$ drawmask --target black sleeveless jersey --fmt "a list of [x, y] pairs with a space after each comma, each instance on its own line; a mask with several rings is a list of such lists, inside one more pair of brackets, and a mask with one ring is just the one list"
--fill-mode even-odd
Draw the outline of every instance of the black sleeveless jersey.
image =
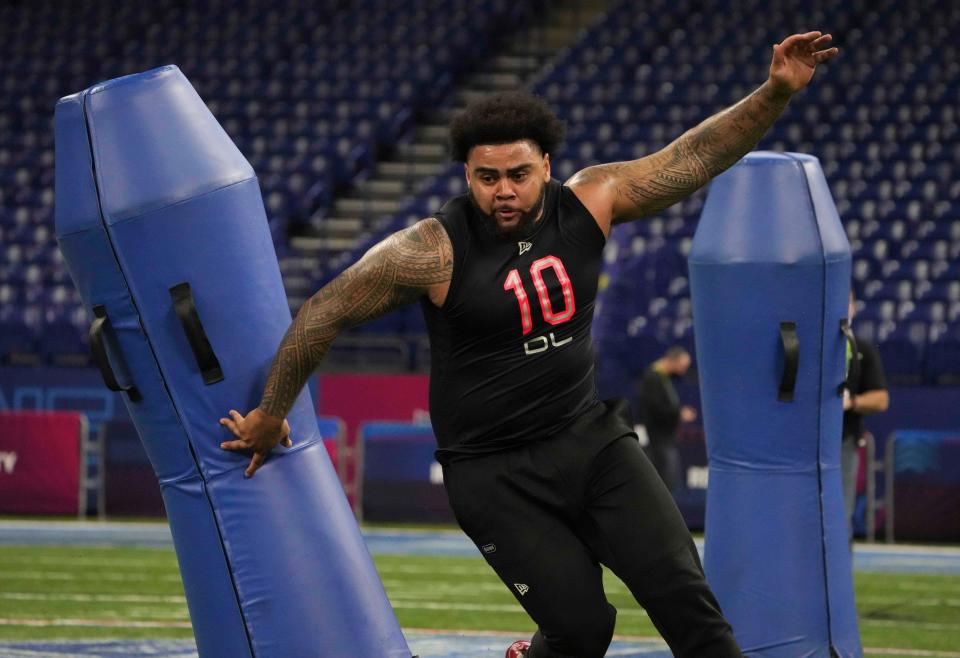
[[430, 411], [440, 460], [502, 450], [552, 436], [599, 402], [595, 382], [591, 326], [605, 237], [594, 219], [571, 190], [552, 179], [547, 185], [542, 218], [528, 237], [508, 242], [494, 238], [467, 194], [450, 200], [435, 216], [447, 231], [453, 247], [454, 267], [445, 305], [438, 308], [425, 298], [422, 303], [431, 343]]

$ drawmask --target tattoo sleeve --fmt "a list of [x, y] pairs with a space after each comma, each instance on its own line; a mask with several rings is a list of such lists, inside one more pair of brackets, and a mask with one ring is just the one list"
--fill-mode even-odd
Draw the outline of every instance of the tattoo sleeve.
[[415, 301], [427, 292], [429, 286], [448, 282], [452, 276], [453, 264], [452, 246], [444, 229], [436, 219], [426, 219], [409, 228], [395, 233], [371, 249], [358, 261], [308, 299], [298, 313], [282, 341], [273, 362], [259, 407], [263, 412], [275, 417], [285, 417], [305, 383], [327, 352], [331, 343], [341, 330], [370, 320]]
[[613, 216], [614, 222], [639, 218], [662, 210], [685, 198], [735, 163], [754, 147], [786, 107], [790, 96], [774, 91], [770, 84], [765, 84], [736, 104], [712, 116], [686, 132], [661, 151], [639, 160], [593, 166], [581, 172], [580, 183], [611, 183], [615, 189]]

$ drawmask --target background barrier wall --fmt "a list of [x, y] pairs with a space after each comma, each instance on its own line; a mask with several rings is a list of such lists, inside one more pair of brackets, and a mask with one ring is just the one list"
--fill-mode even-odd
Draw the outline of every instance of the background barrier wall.
[[343, 419], [345, 439], [338, 455], [340, 476], [348, 499], [358, 517], [362, 515], [360, 504], [362, 479], [358, 433], [362, 424], [368, 422], [429, 422], [428, 376], [418, 374], [322, 374], [317, 377], [317, 413], [322, 416], [334, 416]]
[[401, 423], [375, 423], [362, 424], [357, 440], [362, 448], [362, 492], [361, 501], [362, 519], [371, 521], [428, 522], [455, 522], [443, 485], [442, 470], [434, 458], [436, 440], [430, 425]]
[[893, 519], [893, 535], [896, 539], [928, 541], [960, 541], [960, 429], [952, 432], [938, 432], [911, 430], [898, 431], [889, 436], [887, 451], [887, 515]]
[[86, 440], [87, 419], [77, 412], [20, 411], [16, 412], [0, 412], [0, 513], [73, 515], [82, 509], [81, 453]]
[[[366, 374], [322, 374], [317, 376], [317, 389], [323, 393], [318, 409], [337, 409], [347, 414], [351, 422], [343, 421], [342, 431], [320, 418], [322, 437], [348, 492], [358, 491], [356, 446], [359, 428], [365, 423], [394, 419], [398, 421], [427, 418], [426, 404], [427, 376], [421, 375]], [[103, 421], [130, 421], [118, 394], [105, 389], [96, 370], [89, 368], [62, 368], [0, 367], [0, 410], [76, 410], [91, 418], [89, 430], [92, 439], [97, 439]], [[884, 460], [887, 437], [899, 427], [935, 431], [960, 426], [960, 387], [900, 386], [889, 386], [891, 405], [888, 412], [866, 417], [866, 427], [876, 435], [877, 460]], [[683, 428], [680, 444], [684, 488], [677, 493], [678, 505], [692, 530], [702, 528], [706, 490], [701, 488], [706, 458], [701, 425], [694, 423]], [[677, 388], [682, 402], [700, 409], [700, 394], [697, 384], [682, 381]], [[910, 540], [911, 531], [901, 527], [900, 540]], [[865, 529], [862, 518], [855, 525], [855, 531], [861, 536]], [[949, 468], [956, 456], [947, 452], [944, 468]], [[881, 477], [878, 481], [878, 496], [885, 494]], [[91, 488], [89, 499], [95, 501], [97, 492]], [[864, 506], [861, 500], [858, 513], [862, 516]], [[96, 472], [98, 464], [93, 462], [90, 467]], [[338, 437], [333, 445], [330, 440], [331, 435]]]

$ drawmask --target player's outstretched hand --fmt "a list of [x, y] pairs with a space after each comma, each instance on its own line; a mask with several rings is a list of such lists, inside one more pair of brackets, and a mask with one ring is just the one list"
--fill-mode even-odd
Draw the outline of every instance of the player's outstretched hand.
[[818, 64], [823, 63], [838, 54], [837, 47], [828, 47], [833, 36], [816, 31], [807, 33], [791, 35], [778, 44], [773, 45], [773, 55], [769, 73], [770, 80], [778, 91], [791, 94], [801, 89], [809, 83]]
[[256, 407], [245, 416], [234, 410], [230, 410], [228, 418], [221, 418], [219, 423], [229, 429], [238, 439], [220, 443], [221, 449], [253, 453], [249, 464], [245, 471], [245, 476], [250, 477], [262, 466], [270, 452], [278, 443], [286, 447], [291, 447], [290, 427], [286, 419], [281, 419], [268, 415]]

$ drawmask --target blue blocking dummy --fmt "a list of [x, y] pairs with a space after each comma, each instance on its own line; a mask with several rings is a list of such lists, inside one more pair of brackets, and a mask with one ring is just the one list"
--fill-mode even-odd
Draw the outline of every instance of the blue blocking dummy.
[[851, 271], [850, 249], [817, 158], [805, 155], [754, 152], [712, 182], [689, 256], [697, 355], [709, 464], [705, 535], [705, 571], [744, 652], [749, 656], [787, 658], [862, 656], [853, 597], [851, 565], [843, 508], [840, 463], [842, 404], [839, 389], [846, 375], [847, 305]]
[[291, 319], [257, 181], [251, 168], [177, 67], [169, 66], [100, 84], [61, 100], [56, 107], [56, 235], [91, 319], [92, 351], [108, 386], [121, 392], [158, 477], [169, 518], [199, 652], [203, 658], [368, 656], [410, 658], [410, 653], [321, 440], [309, 395], [304, 391], [289, 416], [294, 447], [277, 448], [253, 479], [243, 478], [249, 457], [220, 450], [219, 443], [231, 436], [217, 421], [230, 409], [249, 410], [258, 404], [272, 357]]

